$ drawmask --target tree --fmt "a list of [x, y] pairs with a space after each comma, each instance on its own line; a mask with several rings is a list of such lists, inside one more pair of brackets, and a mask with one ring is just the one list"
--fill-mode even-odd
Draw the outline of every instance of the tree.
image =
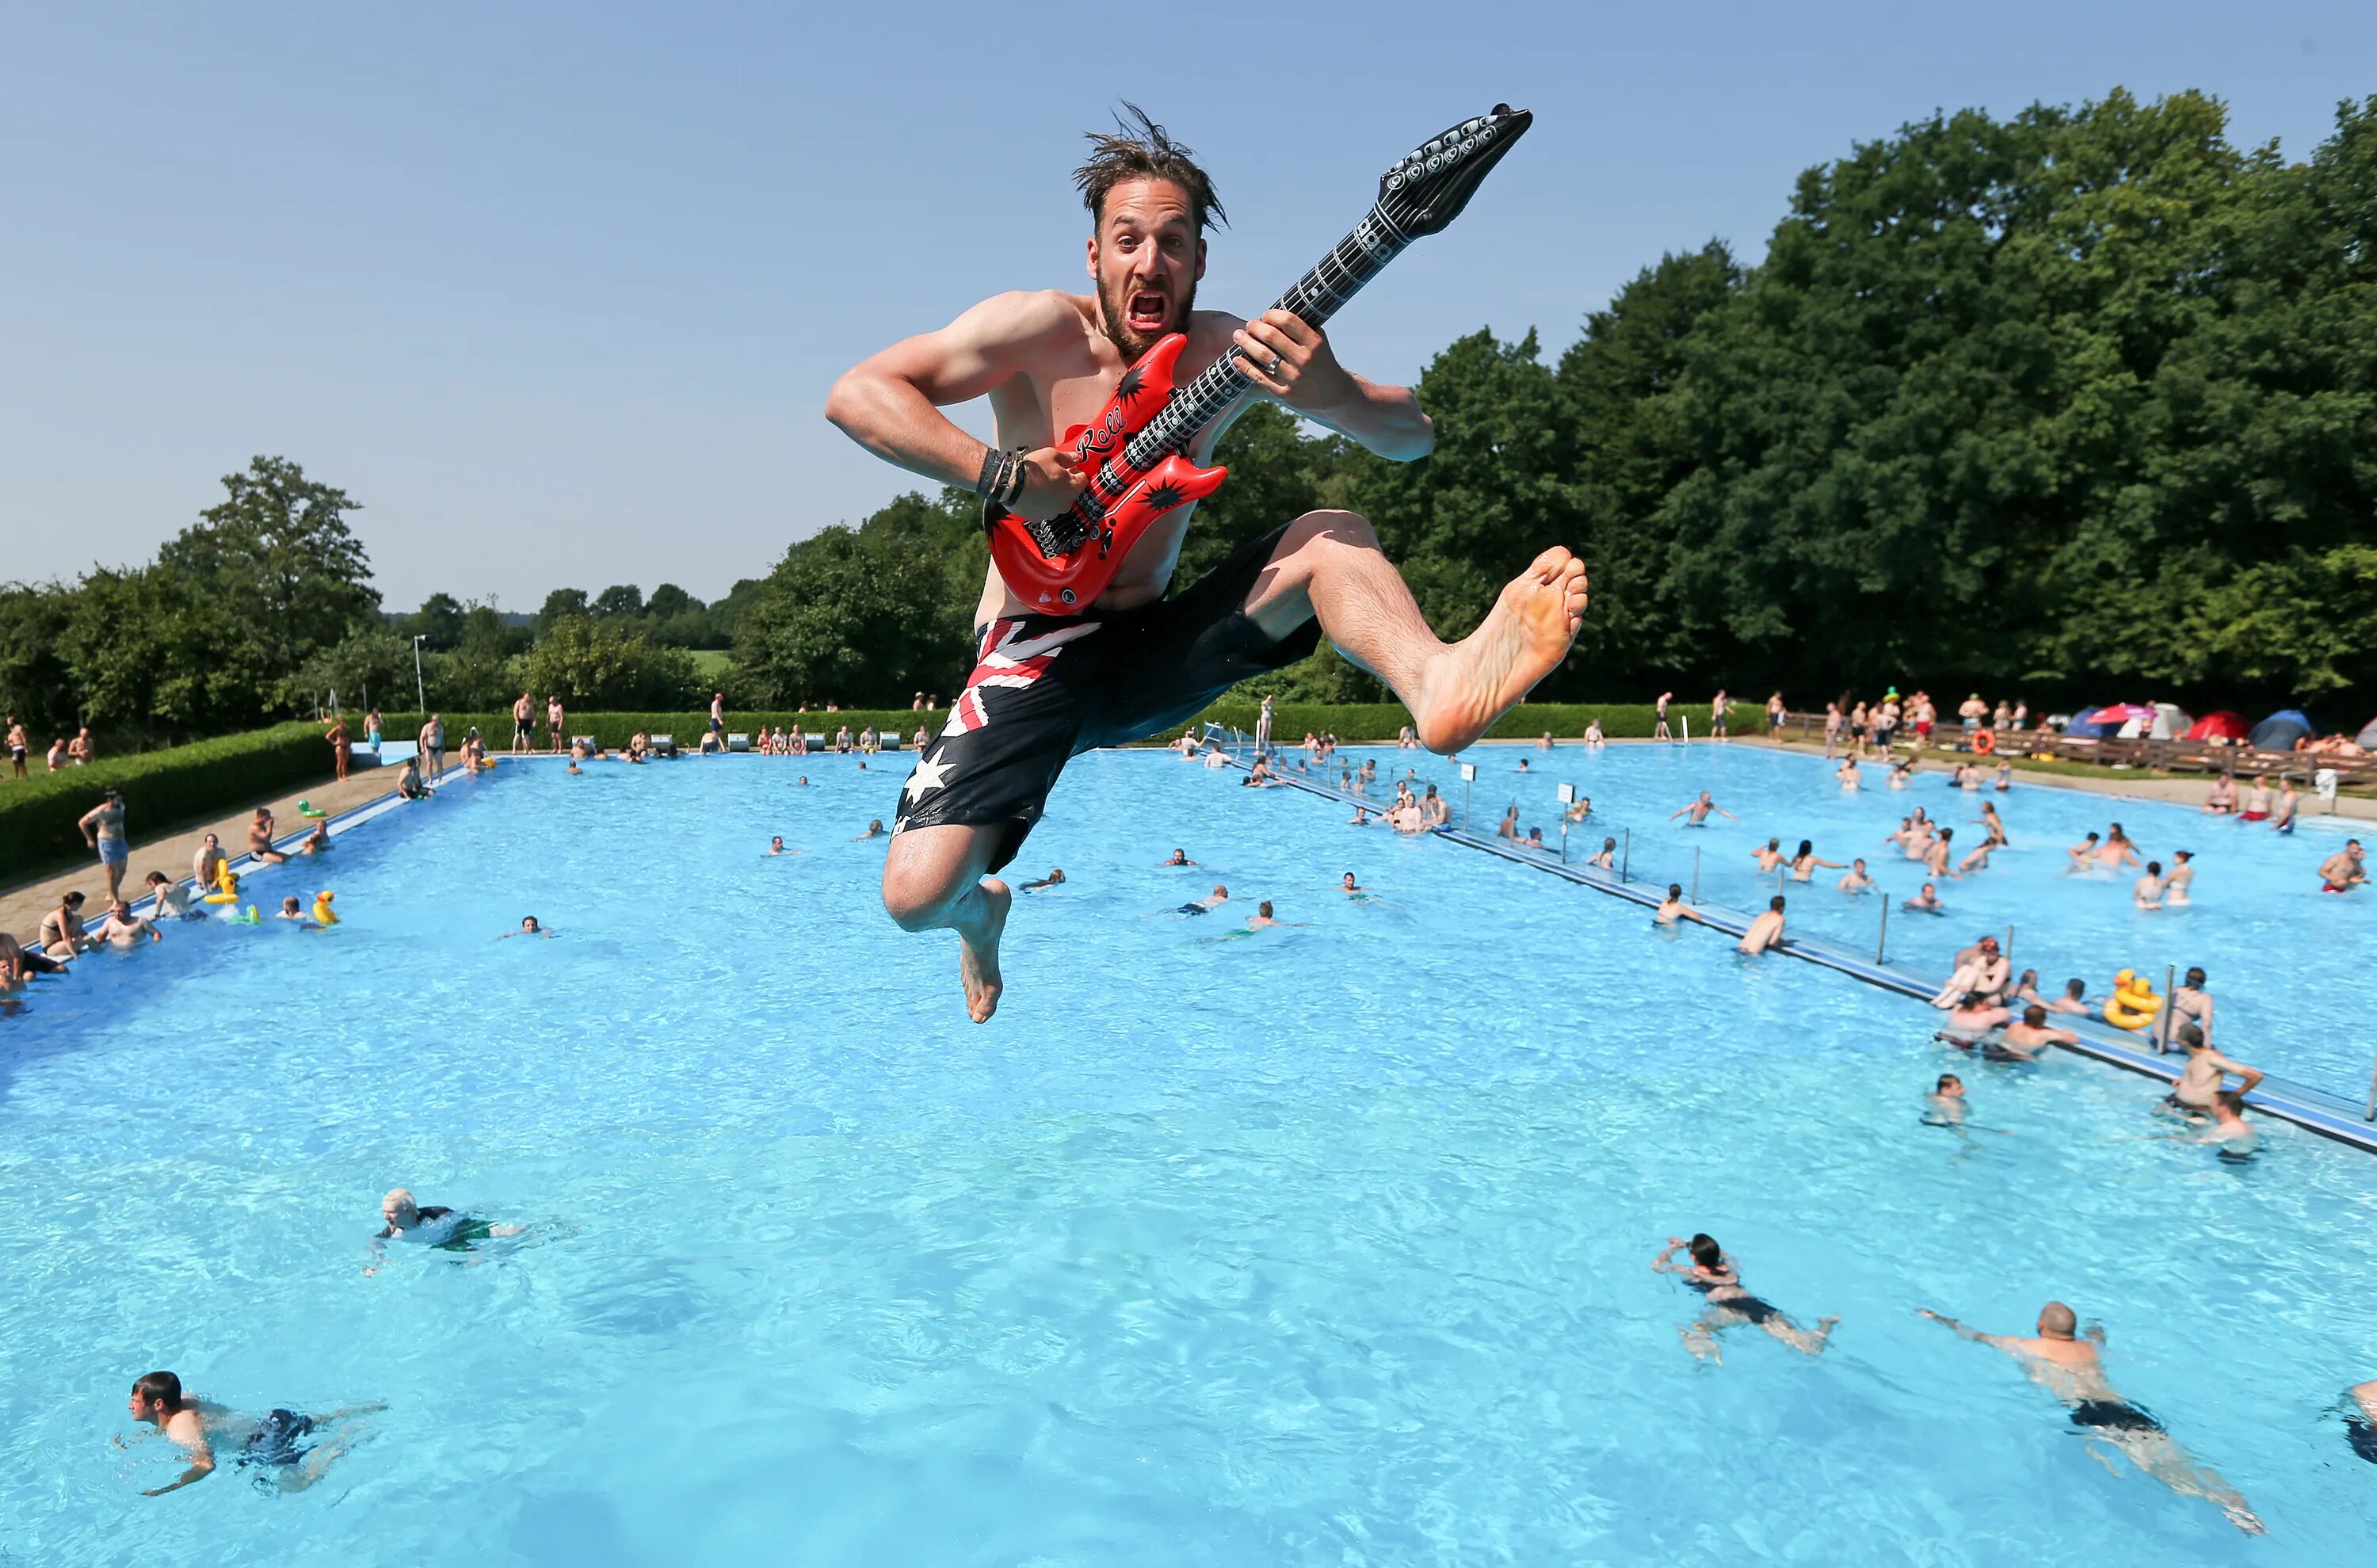
[[78, 694], [68, 664], [69, 633], [78, 607], [79, 590], [54, 582], [41, 585], [18, 583], [0, 584], [0, 720], [12, 715], [24, 723], [30, 735], [70, 735], [80, 722]]
[[534, 632], [537, 637], [546, 636], [555, 624], [566, 618], [589, 616], [592, 612], [588, 594], [583, 590], [564, 588], [553, 590], [546, 597], [534, 620]]
[[691, 657], [680, 650], [655, 646], [644, 633], [627, 634], [614, 624], [584, 617], [569, 617], [557, 622], [526, 656], [524, 684], [534, 692], [561, 695], [569, 706], [593, 710], [670, 711], [698, 706], [701, 700], [700, 672]]
[[631, 584], [608, 587], [597, 595], [592, 604], [592, 615], [608, 619], [633, 619], [641, 617], [646, 610], [640, 588]]
[[408, 639], [416, 634], [427, 638], [426, 647], [436, 650], [450, 649], [459, 645], [463, 634], [464, 606], [450, 594], [436, 592], [424, 600], [417, 611], [400, 623], [399, 631]]
[[656, 620], [664, 620], [701, 610], [704, 605], [681, 587], [674, 583], [663, 582], [656, 587], [644, 606], [645, 613]]
[[[188, 604], [199, 595], [237, 620], [242, 641], [256, 652], [257, 685], [249, 700], [226, 706], [245, 708], [243, 723], [289, 704], [293, 674], [311, 655], [377, 623], [379, 596], [371, 585], [367, 557], [344, 519], [360, 506], [339, 488], [306, 478], [300, 465], [284, 458], [258, 456], [245, 472], [222, 477], [228, 498], [201, 514], [202, 521], [161, 547], [154, 571], [180, 578], [176, 596]], [[206, 685], [216, 684], [194, 670], [176, 672]]]

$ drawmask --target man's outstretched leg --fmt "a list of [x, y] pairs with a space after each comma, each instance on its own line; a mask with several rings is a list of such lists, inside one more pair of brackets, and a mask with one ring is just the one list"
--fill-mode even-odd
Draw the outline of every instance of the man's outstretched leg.
[[887, 852], [882, 888], [886, 909], [906, 931], [952, 928], [961, 940], [961, 976], [971, 1018], [977, 1023], [987, 1022], [997, 1010], [1002, 987], [997, 949], [1011, 902], [1011, 892], [1000, 879], [985, 875], [1000, 832], [959, 825], [912, 827], [895, 835]]
[[1504, 589], [1480, 626], [1466, 639], [1448, 645], [1434, 636], [1398, 570], [1386, 558], [1368, 521], [1348, 511], [1306, 513], [1284, 532], [1247, 607], [1249, 617], [1273, 636], [1284, 636], [1309, 615], [1345, 657], [1386, 682], [1411, 712], [1419, 740], [1438, 754], [1453, 753], [1472, 743], [1564, 659], [1580, 627], [1587, 601], [1585, 565], [1562, 546], [1547, 549]]

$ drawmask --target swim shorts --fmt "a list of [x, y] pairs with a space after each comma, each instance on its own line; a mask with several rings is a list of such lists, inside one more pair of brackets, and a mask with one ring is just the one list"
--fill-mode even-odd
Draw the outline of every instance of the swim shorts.
[[2076, 1427], [2120, 1431], [2161, 1432], [2164, 1429], [2160, 1422], [2143, 1408], [2121, 1400], [2091, 1398], [2083, 1400], [2070, 1410], [2070, 1421]]
[[305, 1452], [297, 1446], [299, 1440], [314, 1431], [313, 1418], [281, 1408], [274, 1408], [264, 1418], [248, 1438], [236, 1462], [240, 1466], [283, 1466], [297, 1464]]
[[1088, 617], [1025, 616], [997, 618], [980, 631], [976, 664], [945, 725], [923, 754], [902, 789], [894, 833], [926, 826], [962, 825], [1001, 829], [988, 866], [995, 871], [1009, 863], [1040, 817], [1047, 796], [1071, 756], [1094, 748], [1140, 739], [1187, 721], [1231, 686], [1306, 657], [1319, 645], [1319, 626], [1312, 620], [1274, 640], [1243, 612], [1285, 530], [1284, 526], [1246, 545], [1185, 591], [1136, 610]]
[[102, 864], [118, 867], [125, 865], [128, 860], [128, 843], [125, 838], [113, 836], [100, 839], [97, 844], [98, 856]]
[[2369, 1463], [2377, 1464], [2377, 1426], [2357, 1416], [2347, 1416], [2346, 1422], [2347, 1443], [2357, 1455]]

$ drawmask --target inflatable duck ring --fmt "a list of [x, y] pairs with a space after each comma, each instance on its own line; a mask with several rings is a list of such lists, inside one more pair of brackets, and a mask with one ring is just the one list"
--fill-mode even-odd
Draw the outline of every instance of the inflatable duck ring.
[[330, 890], [323, 890], [317, 892], [312, 907], [311, 917], [316, 923], [326, 927], [337, 924], [340, 918], [330, 907], [335, 895]]
[[2125, 968], [2117, 975], [2115, 994], [2104, 1003], [2102, 1011], [2105, 1021], [2116, 1027], [2131, 1031], [2142, 1030], [2152, 1023], [2159, 1008], [2160, 999], [2145, 978]]
[[227, 860], [219, 869], [216, 892], [204, 895], [201, 902], [211, 904], [235, 904], [239, 900], [238, 878], [230, 868]]

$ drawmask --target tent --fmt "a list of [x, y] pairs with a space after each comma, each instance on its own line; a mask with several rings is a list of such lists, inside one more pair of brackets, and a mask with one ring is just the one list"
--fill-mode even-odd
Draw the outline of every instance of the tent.
[[2256, 750], [2276, 752], [2292, 751], [2297, 741], [2312, 736], [2316, 730], [2310, 720], [2300, 710], [2284, 710], [2274, 713], [2254, 726], [2249, 738], [2249, 744]]
[[2373, 718], [2370, 723], [2361, 729], [2356, 738], [2356, 744], [2368, 750], [2377, 751], [2377, 718]]
[[2221, 710], [2206, 715], [2187, 729], [2183, 738], [2192, 740], [2213, 739], [2241, 741], [2248, 737], [2250, 729], [2240, 714], [2232, 711]]
[[2098, 739], [2115, 736], [2135, 716], [2150, 721], [2154, 711], [2126, 703], [2117, 703], [2081, 711], [2065, 727], [2065, 736], [2075, 738]]
[[2174, 704], [2158, 702], [2146, 705], [2143, 710], [2132, 707], [2118, 732], [2121, 738], [2144, 737], [2158, 740], [2169, 740], [2179, 738], [2192, 723], [2191, 717]]

